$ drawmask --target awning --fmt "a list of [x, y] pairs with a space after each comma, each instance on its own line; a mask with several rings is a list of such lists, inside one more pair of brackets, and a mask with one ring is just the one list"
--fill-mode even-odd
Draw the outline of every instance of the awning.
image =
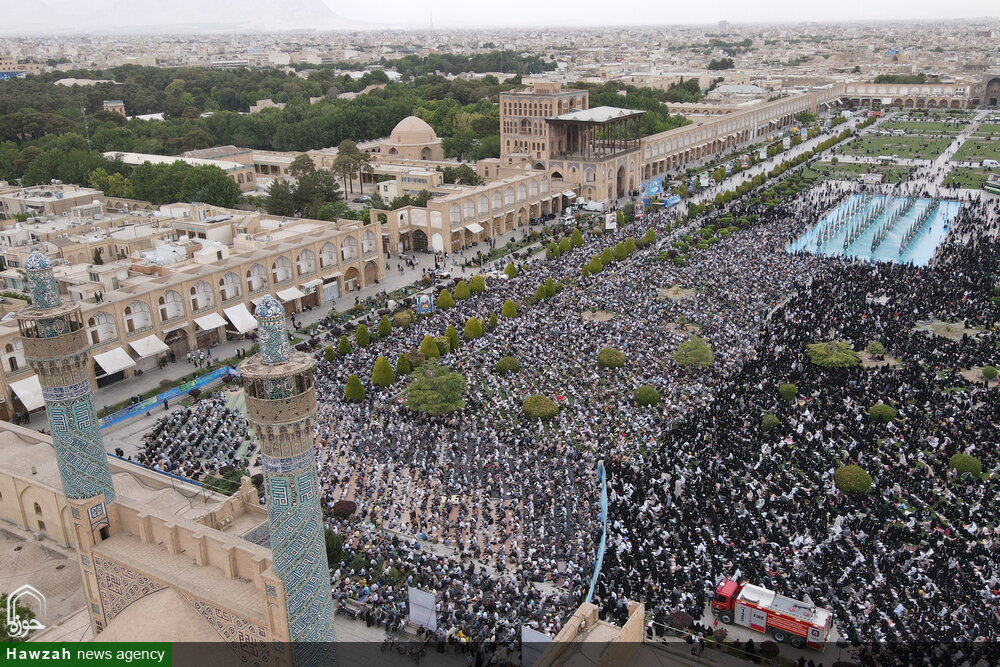
[[42, 389], [37, 375], [33, 375], [25, 379], [10, 383], [10, 387], [20, 400], [27, 410], [32, 411], [45, 406], [42, 393]]
[[111, 375], [135, 366], [135, 362], [122, 347], [116, 347], [104, 352], [93, 356], [94, 359], [108, 375]]
[[561, 194], [566, 197], [575, 197], [576, 193], [572, 191], [565, 191]]
[[326, 275], [323, 278], [324, 282], [341, 277], [342, 273], [340, 271], [336, 271]]
[[308, 289], [314, 288], [322, 284], [323, 284], [323, 279], [314, 279], [304, 283], [302, 286], [303, 288]]
[[257, 321], [247, 308], [245, 304], [241, 303], [235, 306], [224, 309], [224, 312], [238, 332], [242, 334], [257, 328]]
[[287, 289], [278, 291], [276, 294], [279, 299], [285, 302], [291, 301], [297, 298], [300, 298], [306, 296], [303, 292], [294, 286]]
[[151, 335], [131, 342], [129, 344], [133, 351], [141, 358], [146, 358], [171, 350], [168, 346], [155, 335]]
[[213, 312], [201, 317], [194, 319], [199, 328], [206, 331], [210, 331], [226, 325], [226, 321], [218, 314]]
[[465, 224], [465, 229], [472, 233], [480, 233], [485, 229], [477, 223], [471, 223], [466, 225]]
[[169, 326], [163, 328], [164, 333], [169, 333], [178, 330], [185, 329], [188, 327], [189, 323], [187, 321]]

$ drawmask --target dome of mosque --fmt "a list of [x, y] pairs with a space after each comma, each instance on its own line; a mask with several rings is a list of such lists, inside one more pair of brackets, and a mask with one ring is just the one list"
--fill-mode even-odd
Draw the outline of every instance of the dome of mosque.
[[435, 143], [439, 140], [434, 130], [428, 123], [416, 116], [408, 116], [399, 122], [390, 133], [389, 143], [401, 145], [418, 145]]
[[282, 305], [278, 300], [268, 294], [259, 303], [255, 312], [255, 316], [259, 319], [275, 319], [284, 317], [285, 311]]

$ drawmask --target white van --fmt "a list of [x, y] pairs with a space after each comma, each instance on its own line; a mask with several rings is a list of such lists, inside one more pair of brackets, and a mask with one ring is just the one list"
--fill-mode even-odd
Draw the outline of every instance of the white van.
[[878, 156], [876, 159], [880, 162], [891, 162], [895, 161], [895, 156], [883, 155], [882, 156]]
[[1000, 161], [995, 160], [991, 159], [984, 159], [981, 164], [983, 166], [981, 167], [992, 168], [990, 169], [1000, 167]]

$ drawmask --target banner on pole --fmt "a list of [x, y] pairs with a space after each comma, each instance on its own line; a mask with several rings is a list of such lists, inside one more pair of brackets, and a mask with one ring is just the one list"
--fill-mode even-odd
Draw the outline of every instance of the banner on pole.
[[436, 615], [436, 598], [434, 593], [425, 591], [412, 587], [408, 587], [409, 609], [409, 616], [410, 622], [431, 631], [437, 630]]

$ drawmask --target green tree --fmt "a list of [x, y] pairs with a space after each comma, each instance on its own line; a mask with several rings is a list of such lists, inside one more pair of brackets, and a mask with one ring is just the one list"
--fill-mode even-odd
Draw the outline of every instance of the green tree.
[[761, 425], [762, 432], [768, 433], [780, 424], [780, 421], [777, 416], [771, 413], [767, 413], [762, 416]]
[[334, 362], [337, 356], [336, 350], [332, 346], [328, 346], [324, 348], [323, 356], [325, 360], [330, 363]]
[[400, 354], [397, 359], [395, 370], [397, 376], [403, 376], [409, 374], [412, 368], [410, 363], [405, 354]]
[[558, 405], [548, 397], [543, 395], [532, 395], [524, 399], [522, 403], [522, 408], [526, 415], [530, 417], [545, 420], [550, 419], [558, 414], [559, 410]]
[[636, 388], [633, 393], [633, 398], [636, 404], [640, 406], [648, 406], [658, 404], [661, 400], [661, 395], [654, 387], [647, 385], [643, 385]]
[[860, 363], [860, 358], [850, 342], [841, 340], [832, 340], [807, 345], [807, 353], [812, 363], [822, 367], [854, 367]]
[[334, 532], [328, 528], [324, 528], [324, 538], [328, 564], [331, 569], [336, 568], [341, 561], [347, 556], [343, 548], [344, 540], [343, 535]]
[[604, 348], [599, 351], [596, 359], [598, 368], [602, 369], [613, 368], [619, 368], [625, 365], [626, 361], [625, 355], [619, 350], [611, 348]]
[[679, 344], [673, 355], [674, 361], [680, 365], [687, 368], [702, 368], [710, 366], [714, 361], [714, 353], [709, 343], [703, 338], [699, 336], [692, 336]]
[[503, 304], [501, 310], [501, 315], [506, 318], [513, 318], [517, 317], [518, 313], [518, 309], [517, 304], [510, 299], [506, 299]]
[[504, 272], [508, 277], [513, 278], [517, 277], [518, 273], [519, 273], [517, 269], [513, 263], [508, 263], [505, 268]]
[[288, 182], [280, 179], [277, 179], [272, 181], [268, 188], [264, 203], [265, 210], [268, 214], [285, 217], [291, 217], [297, 214], [293, 189]]
[[498, 324], [498, 316], [494, 311], [490, 316], [488, 323], [488, 327], [491, 329], [495, 328]]
[[355, 333], [355, 344], [359, 347], [364, 347], [371, 343], [371, 339], [370, 332], [365, 324], [360, 324]]
[[427, 359], [438, 359], [441, 355], [439, 349], [435, 341], [434, 337], [428, 334], [422, 340], [418, 351]]
[[462, 409], [465, 405], [466, 377], [433, 361], [428, 361], [424, 366], [414, 371], [413, 378], [405, 390], [406, 406], [412, 410], [431, 415], [440, 415]]
[[371, 379], [373, 385], [379, 386], [384, 388], [390, 386], [395, 382], [396, 378], [393, 368], [384, 356], [379, 356], [374, 362]]
[[872, 406], [869, 410], [869, 418], [875, 423], [887, 423], [897, 418], [897, 410], [890, 406], [883, 403], [879, 403]]
[[779, 396], [784, 400], [790, 402], [794, 401], [796, 398], [798, 393], [798, 389], [796, 385], [791, 383], [786, 383], [779, 386], [778, 391]]
[[460, 345], [459, 335], [455, 326], [453, 325], [449, 325], [446, 330], [445, 335], [449, 343], [449, 349], [453, 351], [458, 349]]
[[584, 244], [584, 240], [582, 234], [578, 228], [574, 229], [570, 237], [570, 243], [573, 248], [577, 248], [582, 246]]
[[380, 319], [377, 330], [377, 334], [380, 339], [384, 339], [390, 335], [392, 331], [392, 325], [388, 316], [389, 315], [383, 315]]
[[355, 374], [351, 374], [348, 379], [345, 388], [345, 399], [350, 402], [358, 402], [364, 399], [365, 395], [365, 390], [359, 378]]
[[585, 267], [590, 274], [597, 274], [601, 272], [604, 267], [604, 263], [599, 256], [595, 255]]
[[338, 341], [337, 350], [337, 354], [340, 356], [344, 356], [352, 351], [353, 347], [346, 335], [342, 335]]
[[288, 171], [289, 175], [297, 179], [305, 175], [313, 173], [316, 169], [315, 164], [311, 157], [307, 154], [300, 154], [289, 164]]
[[238, 186], [218, 167], [211, 165], [204, 165], [190, 168], [184, 176], [181, 186], [181, 200], [206, 203], [212, 205], [229, 208], [236, 206], [240, 202], [241, 194]]
[[569, 237], [563, 236], [560, 241], [558, 247], [560, 254], [564, 254], [572, 250], [572, 246]]
[[521, 370], [521, 365], [518, 359], [512, 356], [506, 356], [497, 361], [494, 367], [494, 371], [499, 374], [504, 374], [515, 373]]
[[[0, 642], [26, 642], [35, 631], [30, 631], [26, 637], [14, 638], [10, 637], [7, 625], [7, 609], [8, 593], [0, 593]], [[36, 618], [34, 611], [27, 607], [16, 603], [15, 610], [18, 619], [22, 621], [28, 621]]]
[[869, 343], [865, 350], [867, 354], [878, 357], [885, 354], [885, 347], [881, 342], [877, 341], [873, 341]]
[[454, 298], [460, 300], [466, 300], [471, 297], [471, 293], [469, 285], [464, 280], [460, 280], [454, 287]]
[[550, 242], [546, 248], [546, 259], [550, 260], [558, 258], [560, 254], [559, 248], [555, 242]]
[[93, 264], [98, 265], [103, 265], [104, 263], [102, 255], [99, 248], [95, 248], [93, 252]]
[[602, 251], [600, 255], [600, 261], [603, 266], [607, 266], [611, 264], [614, 260], [614, 256], [610, 248], [605, 247]]
[[455, 306], [455, 301], [451, 294], [447, 288], [443, 288], [439, 294], [436, 304], [438, 308], [445, 310]]
[[846, 465], [837, 469], [834, 474], [834, 479], [836, 487], [844, 493], [853, 494], [863, 494], [869, 492], [872, 486], [873, 481], [871, 475], [857, 465]]
[[543, 284], [544, 294], [546, 298], [550, 298], [555, 296], [561, 286], [557, 287], [557, 285], [554, 281], [550, 276]]
[[949, 458], [949, 467], [956, 470], [961, 475], [968, 475], [979, 478], [982, 474], [982, 463], [978, 458], [964, 453], [956, 453]]
[[471, 280], [469, 284], [469, 288], [470, 292], [475, 293], [481, 293], [485, 292], [487, 288], [485, 280], [481, 274], [476, 274]]
[[464, 337], [469, 340], [472, 340], [483, 336], [485, 332], [482, 320], [474, 317], [470, 317], [466, 321], [463, 332]]

